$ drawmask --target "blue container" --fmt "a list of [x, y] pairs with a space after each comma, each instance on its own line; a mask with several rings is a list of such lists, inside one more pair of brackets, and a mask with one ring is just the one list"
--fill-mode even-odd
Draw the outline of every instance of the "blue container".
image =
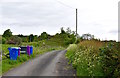
[[18, 49], [14, 48], [8, 48], [10, 56], [10, 60], [17, 60], [18, 53]]
[[34, 47], [30, 46], [30, 54], [33, 54], [33, 48]]

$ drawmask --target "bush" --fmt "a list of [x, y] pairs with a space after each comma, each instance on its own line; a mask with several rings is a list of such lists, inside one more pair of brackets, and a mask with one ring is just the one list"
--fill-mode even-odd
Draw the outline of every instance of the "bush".
[[64, 34], [63, 37], [65, 45], [73, 44], [74, 43], [76, 39], [74, 35], [70, 35]]
[[43, 40], [48, 39], [48, 34], [46, 32], [42, 32], [44, 33], [41, 33], [40, 39]]
[[78, 39], [75, 41], [75, 44], [81, 43], [79, 42], [82, 40]]
[[100, 48], [100, 53], [102, 65], [102, 67], [104, 71], [106, 77], [110, 77], [115, 78], [120, 77], [120, 65], [119, 67], [120, 63], [120, 59], [119, 61], [120, 57], [119, 58], [120, 54], [119, 52], [120, 52], [118, 49], [120, 47], [116, 44], [111, 43], [105, 46]]
[[6, 42], [6, 40], [3, 36], [2, 38], [2, 44], [5, 44]]
[[9, 44], [15, 44], [20, 45], [22, 43], [22, 39], [20, 37], [16, 36], [14, 36], [10, 37], [10, 39], [6, 42]]

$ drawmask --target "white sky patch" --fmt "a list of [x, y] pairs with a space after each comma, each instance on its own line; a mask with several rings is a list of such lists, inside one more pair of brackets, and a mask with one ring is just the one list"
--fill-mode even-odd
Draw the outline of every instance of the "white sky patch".
[[21, 34], [28, 35], [32, 33], [36, 35], [40, 35], [43, 31], [47, 31], [46, 32], [53, 35], [54, 34], [58, 32], [60, 32], [60, 28], [63, 27], [66, 29], [68, 27], [75, 31], [75, 8], [79, 9], [78, 10], [78, 34], [81, 35], [87, 33], [89, 33], [95, 35], [95, 37], [102, 39], [114, 40], [118, 40], [118, 31], [117, 33], [118, 27], [118, 1], [120, 1], [120, 0], [1, 0], [0, 2], [1, 6], [0, 9], [2, 9], [2, 14], [0, 14], [0, 19], [2, 15], [2, 22], [0, 26], [1, 29], [0, 34], [4, 34], [3, 33], [6, 29], [10, 28], [14, 35], [15, 34]]

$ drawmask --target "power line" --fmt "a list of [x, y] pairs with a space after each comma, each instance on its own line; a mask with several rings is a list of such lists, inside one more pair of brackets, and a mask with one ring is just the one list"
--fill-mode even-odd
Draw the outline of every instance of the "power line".
[[74, 8], [66, 4], [65, 4], [62, 2], [58, 0], [54, 0], [61, 4], [67, 7], [74, 9], [77, 9], [75, 8]]
[[58, 0], [54, 0], [56, 1], [60, 4], [72, 9], [76, 9], [77, 8], [79, 12], [81, 9], [80, 9], [76, 7], [72, 7]]

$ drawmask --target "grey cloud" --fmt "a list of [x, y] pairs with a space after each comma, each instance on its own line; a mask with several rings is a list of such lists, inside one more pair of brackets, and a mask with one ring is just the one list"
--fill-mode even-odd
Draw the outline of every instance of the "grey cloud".
[[114, 34], [120, 33], [120, 31], [116, 30], [112, 30], [110, 31], [109, 32], [109, 33]]
[[[66, 18], [66, 20], [69, 20], [70, 19], [69, 15], [72, 10], [63, 8], [62, 9], [63, 5], [61, 8], [57, 8], [61, 6], [59, 3], [59, 5], [54, 3], [54, 2], [49, 3], [47, 2], [45, 3], [8, 3], [2, 4], [2, 10], [3, 8], [2, 12], [3, 20], [2, 25], [8, 25], [6, 24], [10, 25], [23, 26], [35, 26], [46, 25], [46, 23], [53, 24], [58, 22], [59, 23], [60, 21], [64, 22]], [[10, 24], [10, 20], [9, 20], [9, 24], [7, 21], [6, 23], [6, 17], [7, 19], [13, 19], [16, 21], [11, 20], [11, 22]], [[59, 6], [56, 6], [57, 5]]]

